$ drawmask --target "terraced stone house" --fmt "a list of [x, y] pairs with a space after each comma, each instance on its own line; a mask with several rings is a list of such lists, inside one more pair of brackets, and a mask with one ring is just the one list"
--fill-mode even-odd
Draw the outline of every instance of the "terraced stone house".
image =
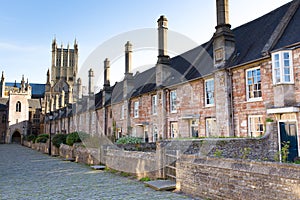
[[[124, 80], [110, 86], [110, 67], [108, 58], [104, 62], [104, 85], [102, 90], [96, 94], [94, 104], [90, 100], [94, 93], [89, 91], [89, 96], [79, 102], [89, 101], [88, 106], [76, 114], [78, 129], [82, 126], [85, 131], [101, 134], [114, 138], [130, 135], [143, 138], [145, 142], [154, 142], [161, 139], [201, 137], [263, 137], [266, 130], [266, 122], [273, 121], [277, 128], [275, 134], [279, 150], [283, 141], [289, 141], [290, 159], [299, 156], [300, 150], [299, 124], [300, 88], [299, 76], [300, 70], [300, 17], [299, 0], [294, 0], [280, 7], [261, 17], [233, 29], [229, 22], [228, 0], [217, 0], [217, 21], [216, 30], [211, 39], [203, 44], [180, 55], [170, 58], [167, 52], [168, 20], [164, 15], [158, 19], [158, 57], [156, 65], [145, 71], [133, 74], [131, 60], [134, 55], [134, 44], [124, 41], [125, 47]], [[76, 103], [76, 109], [80, 111], [80, 103]], [[85, 119], [82, 123], [80, 118]]]

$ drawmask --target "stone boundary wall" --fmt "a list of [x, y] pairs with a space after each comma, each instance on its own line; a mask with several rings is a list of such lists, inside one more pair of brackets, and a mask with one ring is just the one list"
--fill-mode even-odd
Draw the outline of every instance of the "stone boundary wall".
[[[31, 141], [23, 141], [23, 146], [25, 146], [29, 148], [31, 148], [35, 150], [39, 151], [43, 153], [48, 154], [49, 150], [49, 141], [48, 141], [45, 143], [34, 143]], [[54, 155], [59, 155], [59, 150], [56, 146], [52, 145], [51, 148], [51, 154]]]
[[75, 162], [88, 164], [89, 165], [97, 165], [101, 162], [100, 161], [97, 155], [98, 153], [97, 149], [88, 149], [84, 147], [80, 146], [73, 146], [74, 150]]
[[[59, 156], [65, 159], [73, 159], [76, 161], [75, 162], [87, 164], [91, 165], [95, 165], [100, 163], [99, 158], [97, 156], [98, 150], [96, 149], [87, 149], [83, 147], [79, 144], [74, 144], [73, 146], [69, 146], [64, 144], [61, 144], [60, 148], [58, 148], [53, 145], [51, 147], [51, 155]], [[26, 141], [24, 141], [22, 145], [41, 152], [47, 154], [48, 154], [49, 150], [49, 143], [34, 143]]]
[[81, 143], [77, 143], [79, 144], [75, 144], [72, 146], [70, 146], [63, 144], [60, 145], [59, 152], [60, 157], [67, 159], [73, 159], [76, 161], [74, 162], [82, 163], [90, 165], [96, 165], [100, 163], [100, 160], [98, 154], [99, 154], [97, 149], [92, 149], [88, 148], [88, 149], [82, 146]]
[[156, 150], [156, 143], [141, 143], [139, 144], [117, 144], [116, 146], [127, 151], [134, 151], [151, 152], [155, 152]]
[[75, 159], [74, 150], [73, 146], [65, 145], [66, 144], [61, 144], [59, 150], [59, 156], [66, 159]]
[[139, 178], [145, 177], [147, 176], [151, 178], [159, 178], [158, 161], [157, 156], [155, 152], [146, 152], [130, 151], [126, 151], [108, 147], [106, 150], [105, 155], [105, 163], [107, 167], [120, 171], [129, 173], [135, 175]]
[[286, 164], [271, 162], [261, 162], [237, 159], [203, 157], [188, 155], [184, 155], [177, 161], [176, 166], [177, 179], [176, 180], [177, 189], [185, 193], [195, 196], [213, 199], [236, 199], [251, 200], [255, 199], [272, 200], [281, 199], [300, 200], [300, 166], [295, 164]]
[[278, 144], [277, 135], [275, 130], [273, 134], [273, 130], [275, 123], [267, 123], [267, 131], [263, 138], [215, 138], [193, 139], [168, 140], [159, 142], [158, 145], [165, 150], [167, 154], [176, 154], [176, 151], [180, 151], [180, 154], [192, 154], [202, 156], [207, 156], [212, 157], [217, 156], [225, 158], [231, 158], [236, 159], [241, 158], [246, 159], [268, 161], [274, 161], [276, 157], [278, 150]]

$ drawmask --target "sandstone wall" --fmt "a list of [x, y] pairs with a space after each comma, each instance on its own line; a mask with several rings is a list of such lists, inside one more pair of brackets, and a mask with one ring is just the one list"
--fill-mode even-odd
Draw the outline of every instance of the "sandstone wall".
[[149, 152], [126, 151], [116, 149], [112, 149], [108, 148], [106, 151], [105, 156], [105, 163], [107, 167], [120, 171], [121, 171], [136, 175], [139, 178], [149, 176], [147, 177], [157, 178], [158, 174], [156, 154], [157, 153]]
[[285, 199], [296, 200], [300, 199], [300, 166], [293, 164], [284, 164], [272, 162], [261, 162], [242, 160], [205, 157], [200, 157], [188, 155], [184, 155], [177, 163], [177, 189], [185, 193], [200, 197], [210, 198], [215, 200], [222, 199], [230, 199], [257, 200], [261, 199], [266, 200]]

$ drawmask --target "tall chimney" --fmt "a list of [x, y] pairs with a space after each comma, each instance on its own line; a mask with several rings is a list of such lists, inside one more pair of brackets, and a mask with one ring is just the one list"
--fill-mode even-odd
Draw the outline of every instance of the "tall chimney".
[[217, 0], [217, 26], [222, 25], [229, 24], [229, 17], [228, 4], [228, 0]]
[[214, 64], [216, 68], [220, 68], [224, 67], [226, 63], [230, 58], [234, 52], [235, 50], [235, 40], [233, 32], [231, 30], [231, 26], [229, 23], [229, 15], [228, 4], [228, 0], [216, 0], [217, 12], [217, 22], [216, 31], [214, 35], [213, 47], [214, 57]]
[[132, 45], [128, 40], [127, 43], [125, 45], [125, 75], [126, 75], [132, 72]]
[[213, 50], [214, 68], [219, 70], [215, 70], [214, 75], [214, 101], [215, 109], [220, 112], [216, 112], [216, 129], [217, 134], [225, 136], [234, 136], [233, 120], [232, 109], [232, 99], [230, 98], [232, 95], [232, 78], [230, 74], [226, 69], [228, 62], [231, 58], [235, 51], [235, 40], [233, 32], [231, 30], [231, 26], [229, 22], [228, 0], [216, 0], [217, 12], [217, 22], [216, 31], [213, 38]]
[[104, 88], [106, 88], [106, 89], [110, 87], [110, 62], [108, 58], [107, 57], [104, 61]]
[[158, 63], [163, 64], [169, 64], [170, 60], [170, 59], [167, 53], [167, 37], [168, 25], [168, 21], [166, 17], [162, 15], [158, 20], [157, 22], [158, 24], [158, 59]]
[[92, 69], [90, 69], [88, 73], [89, 83], [88, 88], [89, 96], [92, 96], [94, 93], [94, 73]]

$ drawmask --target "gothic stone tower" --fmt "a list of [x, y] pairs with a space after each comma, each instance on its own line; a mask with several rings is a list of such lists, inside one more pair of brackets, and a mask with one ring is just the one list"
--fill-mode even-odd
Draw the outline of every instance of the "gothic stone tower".
[[75, 39], [73, 48], [70, 48], [69, 43], [65, 49], [62, 44], [59, 48], [55, 38], [52, 43], [52, 52], [51, 75], [49, 71], [47, 73], [47, 78], [45, 96], [45, 111], [46, 113], [63, 107], [67, 104], [73, 102], [73, 90], [76, 82], [76, 78], [78, 69], [78, 45], [76, 39]]

